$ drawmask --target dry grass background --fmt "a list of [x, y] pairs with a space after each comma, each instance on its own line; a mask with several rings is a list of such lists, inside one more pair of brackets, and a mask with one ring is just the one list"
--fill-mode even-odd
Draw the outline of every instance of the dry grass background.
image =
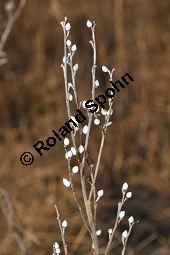
[[[36, 255], [51, 254], [52, 244], [59, 238], [59, 234], [54, 207], [56, 202], [64, 218], [68, 219], [70, 227], [67, 234], [68, 244], [71, 248], [71, 254], [88, 254], [87, 245], [89, 241], [82, 227], [81, 221], [70, 193], [66, 191], [62, 183], [62, 177], [66, 175], [66, 163], [64, 159], [64, 150], [61, 143], [29, 167], [22, 166], [18, 160], [21, 153], [32, 149], [32, 144], [41, 138], [46, 139], [53, 128], [59, 128], [65, 121], [65, 101], [62, 72], [60, 66], [63, 53], [63, 34], [59, 23], [66, 15], [72, 24], [72, 35], [78, 46], [77, 60], [80, 67], [78, 76], [79, 84], [79, 92], [83, 100], [87, 99], [88, 95], [91, 54], [91, 49], [88, 43], [90, 36], [85, 24], [86, 19], [94, 19], [97, 24], [98, 77], [102, 80], [101, 93], [105, 90], [107, 81], [100, 69], [101, 65], [115, 66], [117, 70], [115, 80], [127, 71], [134, 77], [135, 83], [116, 97], [115, 104], [115, 113], [113, 117], [113, 125], [109, 132], [100, 172], [99, 187], [103, 187], [105, 191], [105, 197], [100, 205], [98, 225], [102, 228], [108, 229], [114, 217], [117, 202], [120, 196], [120, 186], [126, 179], [136, 197], [130, 201], [128, 206], [129, 214], [134, 214], [141, 221], [135, 227], [129, 242], [129, 254], [150, 255], [168, 255], [170, 247], [170, 192], [169, 188], [170, 180], [170, 103], [169, 96], [170, 90], [168, 85], [170, 61], [169, 27], [170, 23], [168, 16], [170, 9], [170, 4], [168, 0], [129, 0], [85, 1], [29, 0], [21, 16], [15, 24], [5, 49], [8, 57], [8, 63], [0, 67], [0, 184], [9, 194], [15, 209], [15, 223], [22, 227], [24, 233], [16, 229], [27, 248], [27, 254]], [[15, 242], [7, 231], [6, 220], [0, 210], [0, 255], [17, 254]], [[95, 156], [98, 143], [97, 133], [92, 142], [91, 153]], [[1, 1], [1, 21], [7, 19], [3, 8], [5, 1]], [[116, 250], [114, 254], [119, 254], [119, 242], [115, 241]]]

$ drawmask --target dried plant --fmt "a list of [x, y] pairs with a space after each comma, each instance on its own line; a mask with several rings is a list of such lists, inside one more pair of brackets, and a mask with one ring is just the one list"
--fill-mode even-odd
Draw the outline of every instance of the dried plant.
[[6, 249], [5, 242], [9, 241], [9, 239], [14, 240], [16, 244], [18, 249], [18, 253], [17, 254], [21, 255], [25, 255], [27, 252], [26, 246], [23, 239], [25, 237], [32, 242], [38, 245], [39, 243], [39, 241], [35, 235], [29, 230], [20, 225], [19, 225], [15, 222], [15, 218], [14, 216], [15, 212], [15, 208], [12, 202], [9, 194], [4, 188], [0, 187], [0, 209], [2, 210], [5, 220], [6, 218], [6, 222], [8, 229], [9, 230], [5, 233], [5, 237], [3, 238], [2, 239], [0, 245], [0, 251], [2, 252]]
[[26, 3], [26, 0], [20, 0], [19, 4], [16, 6], [15, 6], [13, 1], [11, 0], [6, 3], [5, 8], [6, 11], [8, 16], [8, 20], [4, 30], [0, 38], [0, 65], [2, 65], [6, 63], [7, 61], [6, 55], [4, 51], [4, 48], [10, 33], [13, 26], [15, 22], [20, 15]]
[[[72, 116], [72, 106], [74, 102], [78, 110], [82, 108], [86, 109], [88, 118], [88, 124], [83, 126], [84, 125], [79, 124], [78, 128], [73, 128], [70, 134], [70, 138], [64, 138], [64, 147], [66, 152], [65, 156], [67, 160], [69, 178], [63, 178], [63, 182], [64, 186], [71, 189], [75, 201], [85, 227], [91, 238], [92, 243], [91, 248], [93, 254], [99, 255], [100, 253], [98, 238], [101, 234], [101, 230], [96, 228], [96, 219], [98, 203], [101, 198], [104, 194], [103, 190], [96, 191], [96, 183], [104, 145], [108, 128], [113, 123], [109, 120], [113, 112], [113, 99], [108, 99], [108, 110], [102, 109], [95, 113], [91, 113], [84, 106], [86, 101], [79, 101], [76, 84], [76, 76], [78, 68], [78, 64], [74, 62], [74, 58], [77, 48], [76, 44], [72, 43], [69, 38], [71, 26], [66, 17], [61, 23], [64, 34], [64, 53], [63, 62], [61, 66], [63, 70], [64, 78], [66, 101], [67, 114], [69, 119], [75, 119]], [[123, 219], [125, 215], [125, 211], [122, 208], [126, 201], [132, 196], [132, 192], [128, 192], [128, 184], [125, 182], [122, 187], [122, 198], [118, 205], [117, 215], [114, 226], [110, 229], [108, 229], [108, 241], [104, 254], [106, 255], [110, 254], [112, 247], [112, 243], [116, 230]], [[92, 47], [93, 53], [93, 62], [91, 70], [91, 78], [92, 82], [91, 93], [91, 99], [94, 100], [96, 95], [96, 88], [100, 85], [98, 80], [96, 78], [96, 45], [95, 30], [96, 26], [95, 22], [88, 20], [86, 24], [91, 31], [92, 39], [89, 41]], [[97, 163], [89, 164], [89, 141], [93, 123], [101, 132], [100, 144], [96, 162]], [[57, 206], [55, 206], [57, 215], [57, 219], [61, 234], [64, 252], [65, 255], [69, 254], [67, 244], [65, 237], [65, 233], [67, 226], [67, 220], [62, 221], [60, 217], [59, 211]], [[127, 241], [135, 221], [132, 216], [128, 219], [129, 225], [129, 230], [125, 230], [122, 234], [122, 242], [123, 246], [121, 255], [124, 255], [126, 249]], [[83, 202], [83, 207], [75, 189], [74, 180], [74, 175], [79, 173], [80, 179]], [[115, 71], [115, 67], [110, 70], [106, 66], [102, 66], [102, 71], [108, 74], [110, 82], [112, 80], [113, 72]], [[53, 247], [53, 254], [60, 254], [61, 250], [57, 241]], [[90, 181], [86, 178], [85, 171], [86, 166], [89, 168], [91, 180]], [[73, 165], [72, 160], [73, 156], [77, 161], [77, 165]], [[67, 78], [71, 77], [71, 81]], [[71, 76], [68, 75], [71, 71]]]
[[22, 227], [18, 226], [14, 221], [14, 211], [13, 206], [8, 193], [7, 191], [0, 187], [0, 205], [8, 226], [8, 232], [1, 245], [3, 246], [3, 242], [8, 238], [9, 234], [16, 243], [18, 247], [18, 251], [20, 255], [25, 255], [26, 253], [26, 248], [21, 236], [21, 233], [24, 232]]

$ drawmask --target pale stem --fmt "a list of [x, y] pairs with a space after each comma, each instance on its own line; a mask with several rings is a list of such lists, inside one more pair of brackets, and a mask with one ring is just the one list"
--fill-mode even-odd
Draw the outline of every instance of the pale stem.
[[129, 225], [129, 228], [127, 238], [126, 238], [124, 243], [123, 246], [123, 247], [121, 255], [125, 255], [126, 248], [127, 246], [127, 242], [131, 232], [132, 228], [135, 223], [134, 221], [133, 223]]
[[20, 15], [26, 3], [26, 0], [21, 0], [15, 12], [10, 16], [5, 29], [1, 37], [0, 42], [0, 53], [2, 53], [5, 46], [6, 42], [8, 38], [14, 23]]
[[64, 250], [64, 254], [67, 255], [68, 254], [66, 240], [65, 242], [64, 231], [63, 230], [61, 221], [59, 212], [57, 206], [55, 205], [56, 212], [57, 216], [57, 220], [58, 222], [61, 235], [62, 239], [63, 246]]
[[118, 203], [118, 207], [116, 219], [114, 226], [112, 230], [112, 235], [111, 233], [110, 238], [109, 240], [106, 248], [105, 255], [108, 255], [109, 254], [111, 249], [111, 245], [113, 240], [114, 235], [119, 223], [119, 215], [123, 205], [124, 205], [125, 199], [125, 194], [124, 192], [122, 198], [121, 202]]

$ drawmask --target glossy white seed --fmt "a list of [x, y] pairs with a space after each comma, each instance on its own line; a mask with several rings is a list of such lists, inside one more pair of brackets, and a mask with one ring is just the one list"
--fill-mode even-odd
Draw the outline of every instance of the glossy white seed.
[[113, 230], [112, 229], [108, 229], [108, 233], [111, 234], [112, 234]]
[[100, 124], [100, 120], [96, 118], [94, 121], [95, 126], [96, 125], [99, 125]]
[[88, 28], [92, 27], [92, 22], [89, 20], [87, 20], [86, 24]]
[[97, 79], [95, 82], [95, 87], [97, 88], [99, 85], [99, 81]]
[[66, 43], [69, 48], [71, 45], [71, 41], [68, 39]]
[[127, 198], [131, 198], [132, 196], [132, 192], [127, 192], [126, 196]]
[[65, 187], [69, 187], [71, 185], [69, 180], [65, 178], [63, 178], [63, 183]]
[[66, 23], [65, 27], [66, 31], [68, 31], [72, 28], [71, 27], [70, 23]]
[[127, 238], [128, 233], [126, 229], [122, 234], [122, 238]]
[[79, 172], [79, 167], [78, 166], [74, 166], [72, 169], [72, 172], [75, 174]]
[[128, 221], [131, 225], [134, 221], [134, 217], [132, 215], [131, 217], [129, 217]]
[[122, 192], [127, 191], [128, 187], [128, 184], [125, 182], [122, 186], [122, 191], [124, 191]]
[[62, 227], [65, 228], [66, 228], [68, 224], [67, 221], [68, 220], [64, 220], [62, 223]]
[[99, 197], [102, 197], [104, 195], [104, 191], [103, 190], [99, 190], [97, 193], [98, 198]]
[[104, 72], [108, 72], [108, 68], [107, 67], [103, 65], [102, 68], [103, 73]]
[[54, 244], [54, 248], [57, 249], [59, 248], [59, 246], [58, 242], [55, 242]]
[[74, 53], [77, 49], [77, 47], [75, 43], [71, 48], [71, 49]]
[[82, 154], [84, 152], [84, 148], [83, 145], [80, 145], [78, 149], [80, 154]]
[[88, 126], [86, 124], [83, 128], [83, 133], [86, 134], [88, 133]]
[[71, 151], [73, 155], [76, 155], [76, 149], [73, 147], [71, 147]]
[[99, 236], [101, 235], [101, 229], [100, 229], [96, 231], [96, 235]]
[[119, 214], [119, 218], [122, 219], [123, 219], [125, 215], [125, 211], [121, 211]]
[[64, 138], [64, 146], [68, 146], [70, 142], [68, 138]]

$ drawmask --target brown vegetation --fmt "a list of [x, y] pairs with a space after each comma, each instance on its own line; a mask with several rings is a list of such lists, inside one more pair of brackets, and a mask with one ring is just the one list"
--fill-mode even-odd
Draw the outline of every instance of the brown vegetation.
[[[10, 195], [8, 199], [3, 191], [0, 197], [2, 209], [7, 207], [3, 204], [12, 201], [14, 211], [13, 225], [8, 224], [2, 210], [0, 210], [0, 255], [17, 254], [17, 247], [12, 234], [17, 232], [20, 239], [19, 244], [25, 243], [27, 254], [43, 255], [52, 253], [52, 243], [59, 239], [59, 234], [54, 205], [57, 204], [64, 217], [68, 219], [71, 225], [67, 236], [68, 244], [71, 248], [71, 254], [89, 254], [86, 249], [89, 242], [70, 192], [65, 192], [61, 179], [67, 174], [63, 148], [61, 143], [48, 152], [42, 158], [38, 158], [32, 166], [25, 167], [21, 165], [19, 159], [21, 152], [33, 150], [32, 145], [41, 138], [48, 137], [50, 131], [62, 125], [66, 119], [64, 89], [62, 71], [60, 66], [63, 55], [63, 37], [60, 22], [66, 15], [71, 22], [73, 27], [72, 35], [78, 47], [77, 60], [80, 68], [78, 76], [80, 82], [78, 90], [83, 100], [89, 98], [88, 90], [91, 55], [91, 49], [89, 45], [89, 33], [85, 25], [87, 19], [95, 20], [97, 24], [98, 77], [102, 81], [101, 92], [105, 91], [107, 82], [104, 75], [100, 70], [102, 65], [115, 66], [116, 72], [115, 81], [124, 73], [129, 71], [135, 79], [134, 85], [130, 86], [116, 97], [113, 120], [113, 125], [108, 132], [102, 163], [100, 170], [99, 183], [106, 192], [99, 211], [99, 226], [106, 229], [110, 227], [120, 195], [119, 191], [122, 183], [127, 180], [136, 197], [130, 201], [128, 207], [129, 213], [133, 213], [141, 221], [134, 228], [129, 244], [129, 254], [142, 255], [168, 255], [170, 247], [170, 208], [169, 204], [170, 196], [169, 186], [170, 174], [170, 107], [168, 79], [169, 75], [169, 57], [170, 49], [168, 29], [169, 22], [168, 17], [170, 9], [169, 0], [160, 1], [149, 0], [106, 0], [85, 1], [51, 0], [29, 0], [23, 12], [13, 28], [4, 50], [9, 61], [0, 67], [0, 186]], [[0, 24], [4, 25], [7, 18], [4, 9], [5, 0], [0, 2]], [[97, 133], [92, 142], [91, 152], [94, 157], [99, 143]], [[119, 254], [119, 243], [115, 241], [115, 254]], [[107, 243], [100, 243], [101, 248]]]

